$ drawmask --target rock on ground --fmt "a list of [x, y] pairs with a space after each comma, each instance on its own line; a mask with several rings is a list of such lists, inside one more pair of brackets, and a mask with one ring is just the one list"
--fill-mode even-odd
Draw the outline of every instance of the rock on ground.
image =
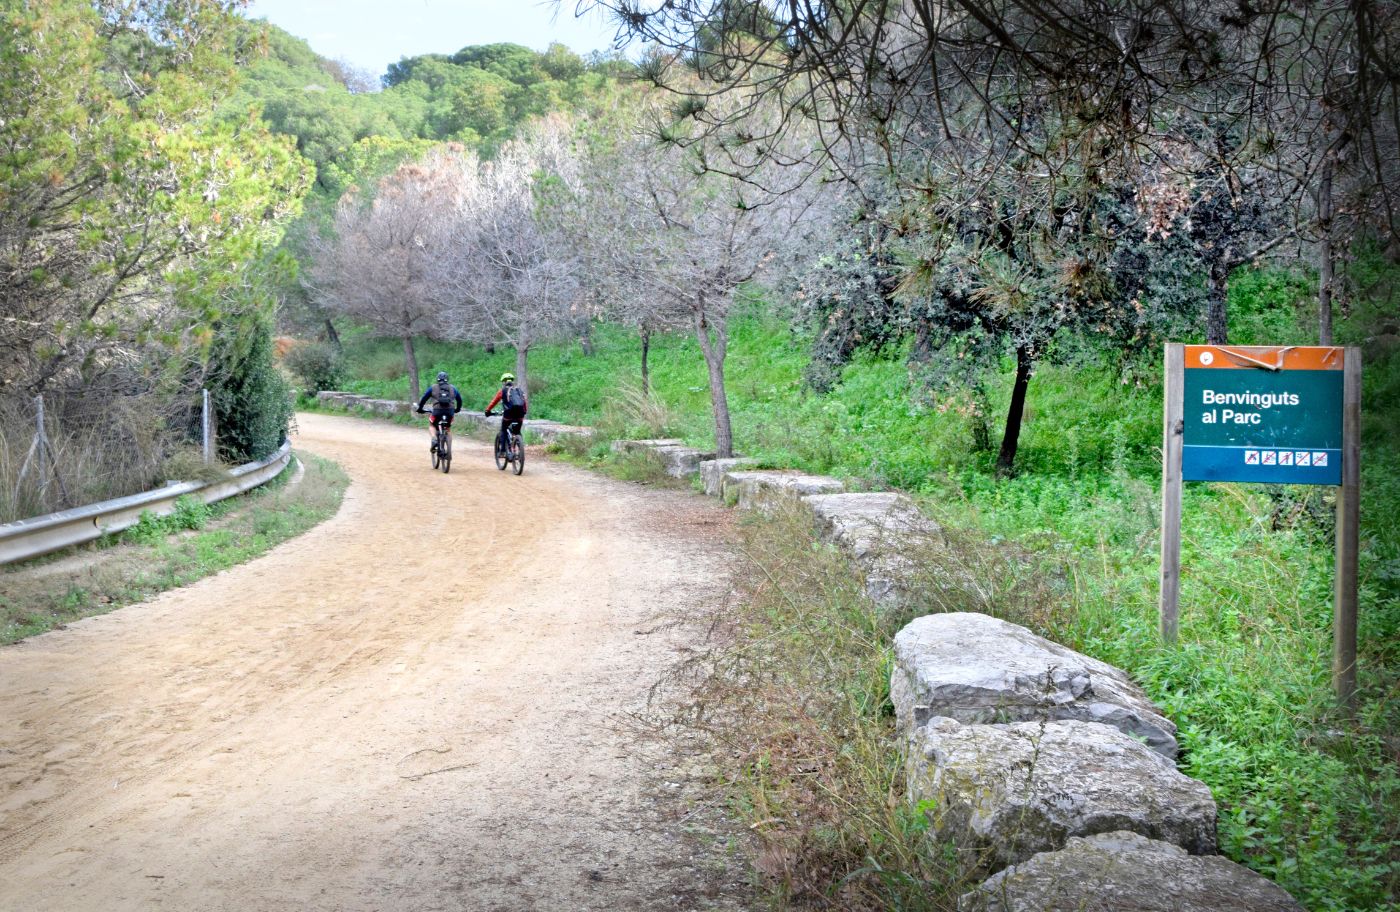
[[750, 468], [757, 465], [757, 460], [750, 458], [719, 458], [702, 460], [700, 467], [700, 472], [704, 490], [706, 494], [715, 497], [724, 497], [724, 486], [726, 475], [731, 472]]
[[1285, 891], [1262, 876], [1221, 856], [1191, 856], [1178, 846], [1122, 831], [1070, 839], [1063, 850], [1035, 855], [1024, 863], [1005, 869], [959, 899], [958, 912], [1304, 912], [1304, 908]]
[[683, 478], [698, 474], [703, 461], [713, 457], [714, 453], [708, 453], [701, 449], [682, 446], [656, 447], [654, 451], [664, 466], [668, 476], [679, 478]]
[[918, 563], [908, 553], [911, 548], [926, 542], [940, 531], [938, 525], [920, 512], [912, 500], [902, 494], [887, 492], [841, 493], [812, 495], [805, 498], [815, 517], [819, 534], [846, 550], [866, 575], [866, 592], [875, 603], [884, 607], [896, 607], [907, 602], [910, 583], [920, 570]]
[[779, 470], [728, 471], [724, 478], [724, 492], [727, 500], [733, 491], [737, 493], [737, 506], [745, 509], [765, 507], [774, 497], [789, 496], [803, 497], [808, 495], [836, 493], [844, 490], [844, 484], [838, 480], [830, 477], [809, 475], [799, 472]]
[[1213, 854], [1216, 850], [1216, 806], [1208, 786], [1180, 773], [1172, 762], [1111, 726], [1080, 721], [1026, 722], [1004, 725], [965, 725], [952, 719], [936, 718], [911, 734], [907, 761], [910, 798], [915, 802], [931, 802], [928, 812], [938, 836], [973, 854], [968, 867], [992, 871], [1063, 846], [1068, 838], [1124, 830], [1178, 845], [1193, 854]]
[[906, 732], [939, 715], [970, 723], [1068, 719], [1103, 723], [1140, 738], [1165, 757], [1173, 760], [1177, 754], [1176, 728], [1119, 669], [1038, 636], [1023, 627], [979, 613], [960, 612], [922, 616], [909, 624], [896, 636], [891, 692], [901, 730]]
[[712, 458], [714, 454], [695, 448], [685, 446], [683, 441], [677, 438], [657, 438], [659, 439], [621, 440], [612, 441], [611, 448], [614, 453], [651, 452], [660, 461], [667, 475], [678, 478], [682, 478], [699, 473], [703, 460]]
[[684, 440], [677, 438], [657, 438], [653, 439], [625, 440], [616, 440], [611, 443], [611, 450], [616, 453], [624, 453], [664, 447], [678, 447], [684, 445]]

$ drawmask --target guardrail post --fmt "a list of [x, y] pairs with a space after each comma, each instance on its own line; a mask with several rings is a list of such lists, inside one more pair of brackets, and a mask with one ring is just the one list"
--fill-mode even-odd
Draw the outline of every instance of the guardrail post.
[[202, 454], [204, 463], [209, 464], [212, 460], [212, 443], [210, 405], [210, 398], [208, 388], [202, 390]]
[[46, 461], [51, 459], [48, 449], [45, 431], [45, 413], [43, 396], [39, 395], [35, 397], [36, 429], [35, 440], [39, 486], [40, 503], [47, 506], [48, 481], [46, 465]]

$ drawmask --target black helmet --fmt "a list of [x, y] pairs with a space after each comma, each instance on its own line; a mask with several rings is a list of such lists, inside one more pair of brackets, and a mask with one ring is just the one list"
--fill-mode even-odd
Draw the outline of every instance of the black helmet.
[[447, 372], [441, 370], [437, 375], [437, 381], [441, 383], [447, 383], [449, 378]]

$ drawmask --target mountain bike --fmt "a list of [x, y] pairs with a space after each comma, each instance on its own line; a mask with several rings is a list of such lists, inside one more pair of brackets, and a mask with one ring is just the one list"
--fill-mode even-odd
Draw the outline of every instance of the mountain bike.
[[433, 470], [440, 469], [445, 474], [450, 471], [452, 445], [450, 429], [451, 425], [451, 416], [443, 415], [435, 425], [436, 436], [431, 447], [431, 461]]
[[503, 428], [503, 432], [497, 435], [495, 445], [495, 461], [498, 469], [504, 471], [508, 465], [512, 466], [514, 474], [518, 476], [523, 473], [525, 461], [525, 449], [519, 431], [521, 422], [513, 421], [508, 428]]

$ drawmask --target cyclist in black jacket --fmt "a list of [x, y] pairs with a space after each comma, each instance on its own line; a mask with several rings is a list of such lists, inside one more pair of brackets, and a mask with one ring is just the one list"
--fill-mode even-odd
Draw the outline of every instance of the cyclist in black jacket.
[[435, 450], [437, 446], [436, 427], [440, 421], [446, 421], [446, 427], [450, 429], [454, 415], [462, 410], [462, 398], [457, 388], [450, 383], [447, 372], [439, 372], [435, 383], [424, 393], [417, 406], [417, 413], [421, 414], [425, 412], [424, 406], [430, 398], [434, 400], [430, 419], [430, 452]]

